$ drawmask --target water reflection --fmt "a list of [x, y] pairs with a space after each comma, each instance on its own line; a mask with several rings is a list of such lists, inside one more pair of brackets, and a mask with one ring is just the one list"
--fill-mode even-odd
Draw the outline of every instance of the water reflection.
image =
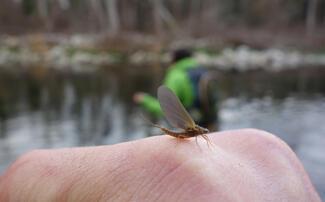
[[[95, 73], [74, 74], [70, 72], [43, 71], [37, 68], [33, 71], [19, 72], [0, 72], [0, 171], [4, 170], [7, 165], [24, 152], [37, 148], [51, 148], [75, 146], [109, 144], [145, 137], [149, 133], [148, 128], [144, 126], [136, 107], [131, 102], [132, 94], [137, 91], [145, 91], [154, 93], [159, 80], [162, 76], [159, 70], [142, 67], [140, 72], [138, 67], [113, 67], [102, 69]], [[325, 71], [316, 68], [302, 71], [276, 73], [254, 72], [245, 73], [231, 72], [220, 72], [219, 86], [222, 99], [220, 107], [220, 126], [221, 130], [250, 127], [263, 129], [278, 135], [288, 143], [296, 152], [301, 159], [321, 194], [325, 197], [325, 175], [322, 170], [325, 166], [325, 161], [323, 145], [325, 144], [325, 126], [323, 122], [325, 118], [325, 83], [324, 79]]]

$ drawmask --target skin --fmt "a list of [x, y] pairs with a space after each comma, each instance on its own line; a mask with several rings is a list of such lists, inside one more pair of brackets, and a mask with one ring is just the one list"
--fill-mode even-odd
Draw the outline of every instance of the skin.
[[133, 101], [138, 104], [142, 102], [144, 98], [144, 94], [146, 94], [142, 92], [138, 92], [134, 94], [133, 97]]
[[204, 139], [198, 137], [198, 146], [195, 142], [195, 138], [180, 140], [166, 135], [147, 138], [135, 141], [108, 146], [33, 151], [22, 156], [10, 166], [0, 179], [0, 201], [140, 201], [258, 201], [321, 201], [318, 196], [300, 162], [290, 148], [281, 140], [269, 133], [253, 129], [244, 129], [242, 130], [221, 132], [208, 134], [209, 138], [213, 143], [213, 147], [208, 147]]

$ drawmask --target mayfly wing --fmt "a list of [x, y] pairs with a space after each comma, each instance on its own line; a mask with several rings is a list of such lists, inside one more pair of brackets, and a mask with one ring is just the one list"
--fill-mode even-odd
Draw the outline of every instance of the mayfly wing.
[[188, 129], [186, 128], [194, 127], [195, 123], [184, 107], [181, 103], [177, 96], [168, 88], [165, 86], [160, 86], [158, 89], [158, 99], [163, 112], [166, 118], [171, 125], [177, 128]]

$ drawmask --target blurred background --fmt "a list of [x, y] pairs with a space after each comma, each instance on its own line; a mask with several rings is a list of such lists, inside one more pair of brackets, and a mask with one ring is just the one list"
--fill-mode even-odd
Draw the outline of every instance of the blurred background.
[[150, 132], [150, 127], [146, 126], [141, 118], [142, 109], [132, 102], [133, 94], [138, 91], [147, 92], [155, 96], [157, 87], [161, 84], [170, 61], [170, 51], [184, 47], [191, 48], [197, 61], [218, 74], [219, 130], [225, 130], [252, 127], [266, 130], [277, 135], [289, 144], [303, 163], [321, 197], [325, 200], [325, 19], [325, 0], [122, 0], [1, 0], [0, 9], [0, 173], [20, 155], [33, 149], [110, 144], [146, 137]]

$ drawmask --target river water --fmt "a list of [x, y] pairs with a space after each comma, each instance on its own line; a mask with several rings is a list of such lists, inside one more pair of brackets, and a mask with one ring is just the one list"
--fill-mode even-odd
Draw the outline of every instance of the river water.
[[[104, 68], [94, 72], [83, 73], [61, 72], [36, 67], [25, 71], [0, 71], [0, 172], [4, 171], [6, 167], [20, 155], [33, 149], [44, 148], [57, 148], [75, 146], [110, 144], [146, 137], [150, 130], [143, 125], [143, 121], [140, 117], [141, 110], [132, 103], [132, 96], [134, 92], [142, 90], [154, 94], [163, 74], [161, 70], [144, 67], [130, 67], [126, 68], [116, 67]], [[226, 72], [218, 72], [220, 76], [219, 87], [220, 92], [219, 101], [220, 130], [226, 130], [251, 127], [265, 130], [277, 135], [289, 144], [303, 163], [313, 182], [323, 199], [325, 198], [325, 72], [322, 68], [314, 68], [300, 69], [276, 73], [257, 71], [242, 73], [234, 71]]]

